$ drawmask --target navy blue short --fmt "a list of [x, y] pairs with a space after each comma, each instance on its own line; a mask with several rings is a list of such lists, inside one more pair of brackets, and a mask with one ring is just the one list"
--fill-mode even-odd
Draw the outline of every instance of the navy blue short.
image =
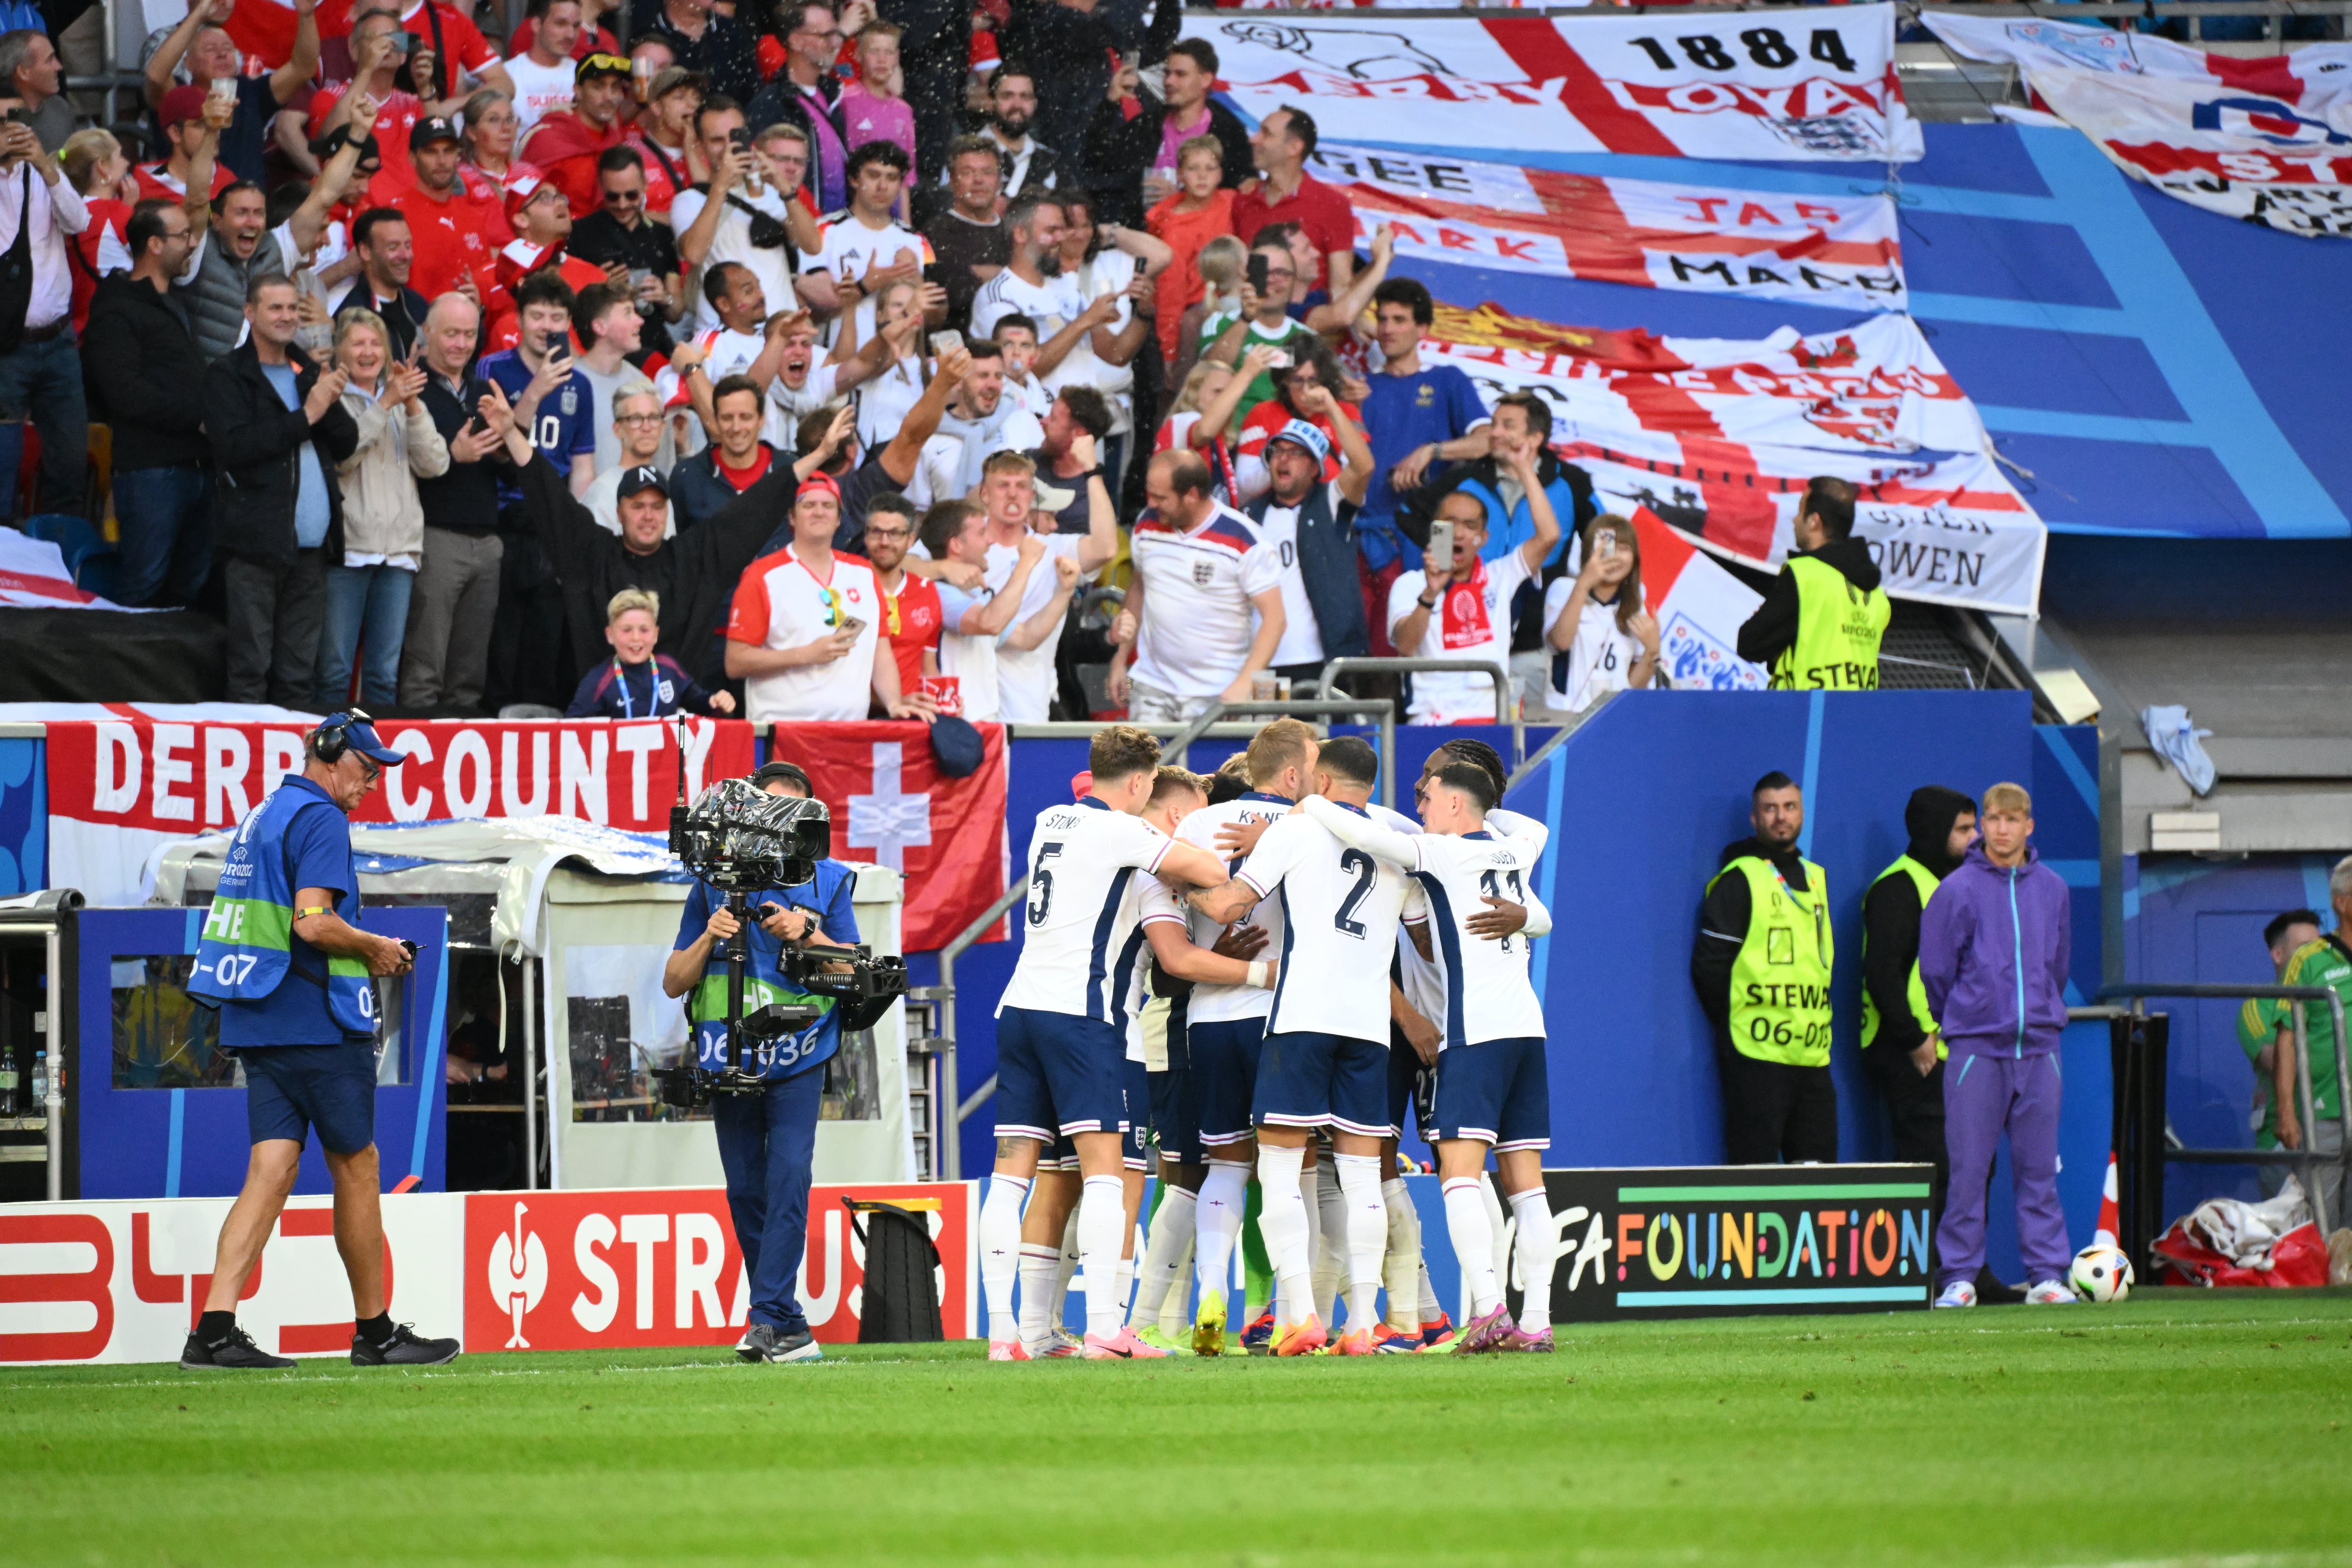
[[1522, 1149], [1547, 1150], [1549, 1142], [1549, 1098], [1545, 1040], [1540, 1037], [1512, 1037], [1447, 1048], [1440, 1055], [1433, 1097], [1434, 1139], [1469, 1139], [1491, 1143], [1497, 1152]]
[[356, 1041], [335, 1045], [245, 1047], [236, 1051], [246, 1075], [250, 1142], [285, 1139], [302, 1143], [315, 1125], [323, 1149], [340, 1155], [354, 1154], [373, 1145], [378, 1066], [373, 1042]]
[[1007, 1006], [997, 1018], [998, 1074], [996, 1137], [1027, 1137], [1050, 1145], [1058, 1134], [1123, 1131], [1127, 1121], [1123, 1079], [1125, 1043], [1122, 1031], [1108, 1023], [1076, 1016]]
[[1386, 1117], [1387, 1048], [1384, 1045], [1327, 1033], [1296, 1032], [1267, 1036], [1264, 1041], [1252, 1110], [1253, 1124], [1328, 1130], [1375, 1137], [1388, 1136], [1391, 1127]]
[[1420, 1107], [1426, 1103], [1429, 1086], [1426, 1079], [1433, 1070], [1401, 1036], [1391, 1036], [1387, 1071], [1388, 1110], [1391, 1122], [1400, 1138], [1410, 1128], [1420, 1126], [1426, 1136], [1427, 1119], [1420, 1116]]
[[1122, 1150], [1123, 1164], [1128, 1170], [1149, 1171], [1150, 1098], [1149, 1076], [1142, 1061], [1128, 1058], [1122, 1062], [1122, 1090], [1127, 1121]]
[[1198, 1115], [1199, 1142], [1209, 1148], [1243, 1142], [1254, 1136], [1251, 1114], [1255, 1095], [1265, 1019], [1260, 1017], [1210, 1022], [1188, 1021], [1187, 1044]]

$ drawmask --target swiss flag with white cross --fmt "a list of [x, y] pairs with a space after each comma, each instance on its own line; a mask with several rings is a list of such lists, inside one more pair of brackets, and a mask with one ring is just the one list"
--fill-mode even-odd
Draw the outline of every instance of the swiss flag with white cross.
[[[984, 747], [982, 766], [965, 778], [946, 777], [937, 766], [925, 724], [904, 721], [780, 723], [772, 729], [768, 758], [800, 764], [833, 816], [832, 855], [838, 859], [882, 864], [901, 871], [906, 879], [901, 944], [908, 952], [937, 951], [982, 914], [1007, 886], [1007, 757], [1004, 727], [992, 723], [977, 724]], [[1001, 923], [985, 940], [1003, 940]]]

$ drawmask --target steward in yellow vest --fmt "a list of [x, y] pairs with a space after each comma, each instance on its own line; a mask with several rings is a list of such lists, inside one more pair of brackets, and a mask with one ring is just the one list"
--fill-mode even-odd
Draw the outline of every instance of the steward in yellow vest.
[[1817, 477], [1810, 485], [1794, 528], [1796, 546], [1759, 606], [1740, 629], [1736, 639], [1740, 658], [1769, 669], [1771, 689], [1802, 690], [1874, 690], [1879, 688], [1879, 648], [1892, 610], [1865, 542], [1852, 537], [1856, 490], [1844, 480]]
[[1777, 771], [1759, 779], [1750, 794], [1753, 837], [1727, 846], [1705, 896], [1692, 960], [1693, 985], [1714, 1029], [1721, 1082], [1728, 1163], [1832, 1163], [1838, 1158], [1836, 1098], [1828, 1066], [1832, 1038], [1831, 978], [1834, 954], [1826, 874], [1796, 849], [1804, 821], [1801, 790]]
[[1917, 963], [1922, 912], [1940, 880], [1958, 866], [1976, 835], [1977, 809], [1972, 797], [1941, 786], [1928, 785], [1914, 791], [1904, 811], [1908, 847], [1872, 884], [1864, 898], [1864, 997], [1861, 1038], [1864, 1063], [1885, 1101], [1892, 1121], [1895, 1159], [1936, 1164], [1939, 1187], [1948, 1168], [1943, 1116], [1943, 1044], [1927, 1002]]

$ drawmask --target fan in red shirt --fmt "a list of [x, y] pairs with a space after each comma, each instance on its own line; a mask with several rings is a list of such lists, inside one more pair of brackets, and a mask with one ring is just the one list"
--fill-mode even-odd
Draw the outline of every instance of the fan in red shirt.
[[617, 55], [596, 53], [581, 61], [576, 68], [572, 109], [548, 111], [526, 134], [521, 150], [568, 198], [573, 217], [584, 217], [603, 205], [596, 162], [604, 152], [622, 142], [627, 128], [621, 115], [631, 100], [629, 60]]
[[494, 285], [484, 301], [485, 330], [481, 347], [485, 353], [515, 346], [520, 337], [518, 318], [511, 299], [512, 289], [526, 274], [554, 267], [575, 292], [592, 284], [610, 280], [604, 268], [566, 255], [562, 247], [572, 233], [572, 212], [562, 193], [552, 183], [532, 180], [527, 187], [509, 192], [505, 208], [518, 237], [500, 250], [494, 265]]
[[[380, 86], [368, 89], [382, 105], [373, 127], [383, 169], [405, 182], [411, 178], [408, 147], [411, 133], [418, 121], [425, 117], [423, 100], [411, 91], [382, 85], [393, 75], [388, 69], [374, 73]], [[337, 112], [349, 95], [351, 83], [334, 83], [320, 89], [311, 99], [310, 130], [314, 142], [348, 121], [348, 111]], [[370, 23], [391, 20], [379, 15], [367, 18]]]
[[[415, 37], [414, 58], [425, 57], [433, 67], [433, 96], [437, 101], [456, 95], [458, 70], [494, 81], [503, 80], [503, 72], [496, 69], [501, 57], [464, 10], [443, 0], [434, 0], [428, 15], [425, 0], [410, 0], [394, 25]], [[322, 0], [316, 11], [322, 38], [359, 35], [365, 22], [352, 23], [352, 0]], [[352, 58], [356, 62], [356, 44]]]
[[460, 178], [458, 132], [448, 121], [432, 116], [419, 121], [410, 136], [413, 181], [403, 182], [388, 172], [379, 173], [368, 186], [368, 205], [393, 206], [407, 217], [415, 247], [410, 286], [429, 300], [461, 286], [461, 279], [471, 278], [477, 300], [487, 300], [497, 286], [497, 257], [513, 236], [500, 192], [475, 188]]
[[[1294, 418], [1309, 422], [1323, 431], [1336, 451], [1339, 444], [1333, 419], [1309, 410], [1308, 404], [1321, 401], [1306, 396], [1307, 389], [1320, 386], [1328, 354], [1316, 353], [1302, 357], [1292, 368], [1273, 372], [1277, 395], [1258, 405], [1242, 423], [1235, 452], [1242, 458], [1262, 458], [1268, 439]], [[1359, 405], [1339, 400], [1335, 388], [1332, 406], [1361, 430], [1364, 423]], [[1326, 483], [1337, 479], [1341, 472], [1339, 462], [1327, 454], [1324, 464]]]
[[86, 328], [90, 303], [100, 277], [107, 273], [130, 270], [133, 260], [127, 247], [127, 227], [134, 204], [142, 197], [119, 142], [109, 132], [95, 129], [78, 132], [61, 151], [60, 163], [66, 175], [82, 198], [89, 221], [80, 233], [69, 237], [79, 254], [70, 259], [73, 322], [78, 335]]
[[922, 678], [939, 674], [936, 650], [944, 618], [941, 604], [932, 582], [902, 570], [917, 522], [912, 505], [896, 494], [878, 497], [868, 506], [861, 548], [874, 569], [881, 599], [879, 631], [898, 663], [901, 693], [912, 694], [922, 689]]
[[[574, 60], [584, 59], [589, 54], [600, 52], [616, 54], [621, 52], [618, 39], [593, 16], [599, 0], [589, 0], [579, 33], [569, 52]], [[526, 16], [509, 37], [509, 58], [528, 52], [536, 37], [539, 18], [546, 10], [549, 0], [531, 0]], [[607, 13], [617, 7], [605, 6]]]
[[1234, 216], [1234, 232], [1247, 247], [1262, 228], [1276, 223], [1296, 222], [1303, 228], [1321, 261], [1314, 285], [1338, 300], [1353, 277], [1355, 219], [1352, 205], [1341, 192], [1306, 173], [1306, 164], [1315, 152], [1318, 132], [1311, 118], [1297, 109], [1282, 108], [1265, 116], [1250, 140], [1255, 160], [1265, 177], [1258, 190], [1235, 199]]
[[[187, 177], [200, 145], [214, 128], [211, 120], [224, 124], [236, 109], [233, 100], [225, 100], [220, 110], [208, 110], [209, 97], [206, 89], [188, 84], [174, 87], [165, 93], [157, 114], [170, 154], [165, 160], [138, 166], [136, 175], [140, 196], [179, 201], [185, 195]], [[208, 196], [215, 196], [237, 177], [215, 162]]]

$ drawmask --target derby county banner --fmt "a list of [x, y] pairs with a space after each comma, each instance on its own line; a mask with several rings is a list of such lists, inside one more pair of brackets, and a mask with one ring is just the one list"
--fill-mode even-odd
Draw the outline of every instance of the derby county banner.
[[1921, 1163], [1547, 1170], [1544, 1181], [1559, 1243], [1553, 1275], [1553, 1317], [1557, 1321], [1600, 1321], [1785, 1312], [1879, 1312], [1927, 1307], [1932, 1294], [1930, 1167]]
[[1320, 142], [1310, 163], [1316, 177], [1341, 188], [1356, 211], [1359, 248], [1366, 248], [1374, 228], [1388, 226], [1399, 254], [1433, 261], [1675, 290], [1796, 301], [1860, 311], [1901, 311], [1906, 304], [1895, 204], [1884, 190], [1841, 195], [1789, 195], [1562, 172]]
[[1514, 148], [1749, 160], [1909, 161], [1923, 156], [1919, 126], [1907, 116], [1893, 66], [1894, 5], [1867, 5], [1737, 14], [1413, 18], [1284, 13], [1188, 14], [1185, 35], [1212, 44], [1220, 58], [1219, 88], [1245, 115], [1257, 120], [1289, 103], [1313, 115], [1321, 135], [1341, 142], [1400, 141], [1433, 148]]

